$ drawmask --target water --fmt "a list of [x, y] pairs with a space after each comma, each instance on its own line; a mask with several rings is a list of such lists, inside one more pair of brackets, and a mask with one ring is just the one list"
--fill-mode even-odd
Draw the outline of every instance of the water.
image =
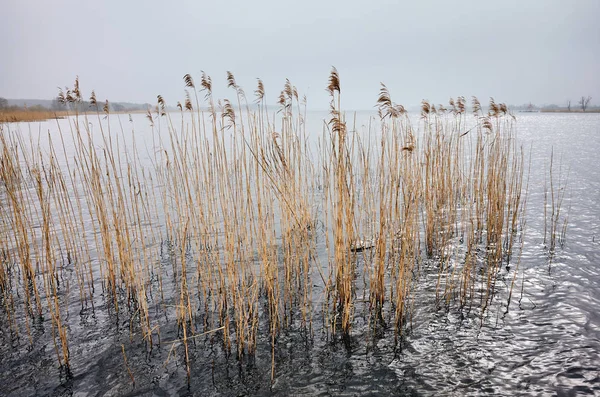
[[[519, 281], [509, 311], [501, 304], [490, 308], [482, 322], [477, 310], [436, 309], [434, 289], [436, 280], [425, 277], [412, 317], [399, 344], [394, 344], [393, 329], [381, 329], [374, 334], [368, 330], [368, 309], [358, 304], [352, 333], [349, 339], [332, 338], [321, 331], [321, 307], [314, 305], [312, 334], [301, 327], [299, 317], [292, 318], [277, 340], [275, 382], [271, 385], [271, 354], [268, 330], [261, 324], [258, 350], [255, 356], [239, 359], [223, 352], [217, 336], [209, 335], [197, 339], [191, 350], [191, 384], [187, 386], [185, 366], [180, 349], [171, 350], [168, 342], [148, 353], [139, 335], [130, 334], [129, 313], [114, 314], [106, 297], [97, 295], [95, 310], [85, 309], [75, 302], [69, 306], [68, 317], [72, 375], [58, 368], [47, 317], [32, 324], [33, 345], [24, 336], [15, 341], [4, 327], [0, 327], [0, 395], [12, 396], [25, 395], [85, 396], [106, 395], [313, 395], [317, 396], [420, 395], [600, 395], [600, 171], [596, 161], [600, 148], [600, 114], [516, 114], [519, 139], [531, 156], [526, 237], [521, 259]], [[565, 244], [550, 259], [543, 243], [544, 213], [544, 184], [552, 149], [556, 173], [560, 164], [564, 175], [568, 175], [567, 198], [563, 206], [569, 217]], [[55, 121], [19, 127], [43, 132], [56, 129]], [[179, 337], [174, 327], [163, 327], [162, 341], [174, 341]], [[145, 121], [134, 114], [138, 137], [143, 134]], [[129, 366], [136, 380], [134, 385], [125, 367], [121, 345], [125, 350]], [[318, 302], [323, 292], [318, 287], [312, 292]], [[69, 281], [73, 287], [76, 282], [73, 275]], [[63, 282], [69, 283], [68, 272]]]

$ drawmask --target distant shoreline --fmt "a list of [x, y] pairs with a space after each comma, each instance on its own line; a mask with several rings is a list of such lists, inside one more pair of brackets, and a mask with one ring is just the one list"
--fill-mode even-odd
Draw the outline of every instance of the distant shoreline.
[[594, 113], [600, 113], [600, 109], [590, 109], [585, 111], [585, 112], [580, 109], [575, 110], [559, 109], [541, 109], [540, 112], [545, 113], [575, 113], [579, 114]]
[[[4, 111], [0, 110], [0, 124], [5, 123], [32, 122], [38, 122], [57, 119], [63, 119], [67, 117], [74, 116], [78, 113], [74, 111], [60, 111], [40, 110], [10, 109], [12, 110]], [[145, 111], [139, 110], [131, 110], [129, 111], [125, 110], [123, 111], [111, 111], [110, 114], [132, 114], [145, 113]], [[79, 112], [79, 116], [88, 115], [95, 115], [97, 114], [104, 115], [104, 112]]]

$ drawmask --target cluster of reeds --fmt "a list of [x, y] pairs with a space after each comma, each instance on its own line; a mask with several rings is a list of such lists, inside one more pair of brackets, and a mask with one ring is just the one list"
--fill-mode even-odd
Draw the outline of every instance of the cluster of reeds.
[[[437, 269], [437, 298], [448, 304], [456, 298], [460, 306], [471, 305], [477, 297], [483, 312], [493, 298], [501, 264], [510, 264], [519, 224], [524, 213], [524, 155], [516, 140], [514, 122], [505, 105], [490, 101], [489, 113], [484, 113], [477, 99], [473, 98], [473, 116], [467, 114], [465, 98], [450, 99], [449, 109], [423, 101], [419, 127], [416, 131], [402, 106], [394, 104], [386, 87], [382, 85], [377, 103], [379, 131], [371, 131], [347, 135], [343, 120], [333, 105], [330, 133], [331, 151], [329, 167], [325, 167], [331, 195], [325, 206], [331, 214], [333, 254], [331, 258], [339, 308], [334, 303], [334, 320], [341, 316], [342, 331], [348, 332], [351, 321], [357, 264], [363, 262], [362, 269], [367, 274], [370, 307], [373, 318], [384, 322], [383, 310], [387, 301], [393, 310], [388, 316], [394, 320], [396, 334], [402, 331], [402, 325], [411, 303], [410, 299], [420, 264], [434, 264]], [[353, 253], [372, 246], [372, 251], [366, 254]]]
[[[495, 282], [502, 263], [509, 263], [524, 206], [524, 155], [516, 140], [514, 122], [505, 105], [491, 101], [488, 114], [473, 100], [473, 115], [467, 114], [465, 98], [450, 101], [449, 109], [423, 101], [420, 121], [414, 126], [403, 107], [392, 102], [388, 89], [383, 84], [377, 101], [378, 113], [365, 132], [349, 128], [343, 111], [340, 77], [334, 68], [326, 88], [331, 98], [330, 117], [321, 134], [306, 129], [306, 99], [286, 80], [275, 112], [268, 110], [263, 83], [259, 80], [252, 106], [230, 72], [226, 79], [235, 99], [214, 100], [211, 78], [203, 73], [198, 87], [191, 75], [183, 76], [187, 94], [178, 112], [167, 112], [166, 100], [159, 94], [155, 108], [147, 111], [151, 132], [142, 136], [132, 126], [113, 130], [108, 104], [96, 114], [79, 114], [77, 104], [83, 99], [78, 82], [58, 96], [75, 110], [68, 120], [69, 131], [49, 132], [45, 146], [6, 126], [0, 126], [1, 235], [0, 282], [7, 323], [14, 334], [22, 333], [22, 323], [31, 339], [30, 322], [37, 316], [49, 314], [59, 363], [69, 367], [68, 311], [71, 304], [92, 311], [103, 295], [110, 312], [129, 316], [132, 329], [139, 331], [149, 350], [161, 342], [161, 317], [173, 318], [181, 337], [172, 346], [181, 346], [189, 380], [192, 362], [190, 352], [197, 337], [216, 334], [227, 352], [234, 348], [238, 357], [256, 352], [260, 319], [268, 321], [274, 370], [276, 339], [282, 327], [298, 326], [312, 332], [315, 303], [323, 303], [324, 332], [351, 333], [361, 274], [374, 323], [393, 321], [396, 337], [401, 333], [423, 271], [437, 274], [437, 300], [462, 306], [478, 303], [484, 312], [495, 294]], [[75, 271], [79, 301], [61, 283], [64, 271]], [[315, 241], [325, 239], [329, 261], [321, 264]], [[318, 301], [313, 295], [314, 285], [325, 291], [325, 299]], [[93, 91], [89, 103], [97, 103]]]
[[0, 109], [0, 123], [32, 122], [33, 121], [42, 121], [50, 119], [63, 118], [68, 116], [68, 112], [64, 111], [52, 111], [47, 109], [27, 108], [13, 108], [9, 109]]
[[566, 214], [561, 212], [567, 189], [568, 175], [563, 175], [562, 163], [559, 164], [558, 175], [556, 177], [556, 171], [554, 167], [554, 150], [552, 150], [548, 167], [548, 179], [545, 179], [544, 190], [544, 243], [548, 250], [552, 259], [555, 252], [557, 241], [563, 246], [566, 238], [566, 233], [568, 222], [568, 210]]

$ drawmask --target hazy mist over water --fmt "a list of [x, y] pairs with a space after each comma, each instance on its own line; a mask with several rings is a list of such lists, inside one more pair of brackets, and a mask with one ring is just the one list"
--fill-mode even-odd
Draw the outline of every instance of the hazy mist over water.
[[310, 109], [327, 109], [328, 101], [324, 88], [332, 64], [340, 71], [345, 109], [371, 109], [376, 99], [380, 81], [387, 85], [395, 101], [408, 107], [418, 105], [422, 99], [445, 104], [449, 97], [476, 95], [483, 101], [492, 95], [497, 101], [512, 104], [530, 103], [564, 105], [569, 98], [575, 103], [582, 96], [593, 96], [592, 105], [600, 100], [600, 26], [597, 22], [600, 3], [593, 0], [567, 2], [552, 0], [487, 2], [473, 1], [448, 2], [444, 1], [309, 1], [298, 3], [274, 1], [182, 2], [130, 1], [83, 2], [68, 0], [52, 2], [5, 0], [0, 15], [0, 50], [3, 60], [0, 66], [0, 97], [50, 99], [57, 94], [57, 87], [71, 86], [77, 74], [85, 92], [95, 89], [99, 99], [153, 103], [160, 93], [171, 106], [184, 98], [182, 76], [188, 72], [199, 78], [201, 69], [213, 77], [216, 97], [232, 96], [226, 88], [225, 71], [232, 71], [249, 96], [256, 87], [256, 78], [264, 79], [268, 103], [274, 104], [287, 77], [307, 96]]

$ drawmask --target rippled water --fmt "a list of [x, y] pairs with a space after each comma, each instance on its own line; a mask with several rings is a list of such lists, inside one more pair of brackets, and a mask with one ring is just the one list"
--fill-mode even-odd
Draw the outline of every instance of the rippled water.
[[[31, 345], [26, 338], [15, 340], [0, 326], [0, 395], [202, 395], [313, 395], [317, 396], [418, 395], [600, 395], [600, 171], [597, 160], [600, 152], [600, 114], [517, 114], [519, 139], [531, 154], [531, 166], [526, 236], [520, 265], [523, 289], [515, 292], [509, 311], [503, 304], [493, 306], [482, 319], [479, 311], [436, 309], [435, 294], [428, 293], [436, 286], [425, 270], [412, 317], [399, 344], [395, 345], [392, 327], [373, 333], [368, 330], [368, 308], [358, 304], [351, 338], [331, 340], [321, 330], [319, 307], [315, 305], [313, 332], [300, 328], [298, 319], [292, 319], [277, 341], [275, 383], [271, 385], [271, 355], [267, 329], [261, 329], [257, 356], [239, 360], [224, 353], [213, 336], [198, 339], [191, 350], [192, 372], [190, 388], [186, 383], [185, 366], [181, 357], [171, 357], [168, 344], [149, 353], [136, 335], [131, 337], [127, 313], [118, 318], [103, 299], [98, 300], [95, 311], [83, 310], [76, 304], [69, 308], [69, 330], [73, 373], [67, 376], [58, 369], [48, 327], [41, 320], [32, 326], [33, 339], [45, 342]], [[550, 259], [543, 243], [544, 181], [552, 149], [556, 168], [561, 163], [563, 172], [568, 174], [568, 195], [563, 209], [569, 213], [566, 241]], [[129, 365], [135, 376], [134, 386], [123, 364], [121, 345], [125, 347]], [[32, 124], [30, 128], [54, 129], [55, 123]], [[165, 327], [164, 341], [178, 339], [174, 331], [168, 335]], [[324, 292], [316, 288], [313, 294], [316, 298]]]

